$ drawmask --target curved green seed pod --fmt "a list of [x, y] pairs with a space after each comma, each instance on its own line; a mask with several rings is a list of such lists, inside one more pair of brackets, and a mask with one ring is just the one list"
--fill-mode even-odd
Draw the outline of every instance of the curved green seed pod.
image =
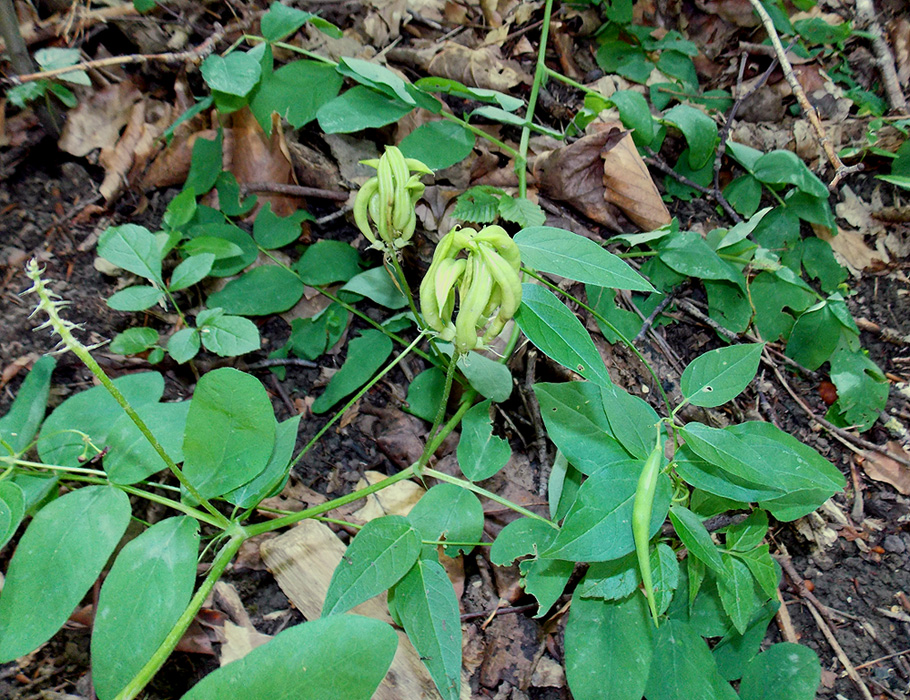
[[472, 269], [472, 277], [470, 286], [465, 295], [461, 297], [461, 304], [455, 320], [455, 346], [457, 352], [464, 354], [479, 347], [482, 343], [478, 335], [478, 329], [486, 325], [485, 320], [482, 315], [490, 296], [493, 285], [493, 278], [479, 255], [472, 255], [469, 259], [469, 264]]
[[663, 455], [663, 446], [659, 434], [655, 447], [645, 462], [638, 483], [633, 503], [632, 526], [637, 558], [644, 588], [648, 603], [655, 625], [659, 626], [658, 613], [654, 594], [650, 560], [650, 525], [656, 488]]
[[475, 237], [475, 241], [486, 243], [493, 247], [499, 255], [503, 257], [517, 273], [520, 269], [520, 252], [517, 246], [507, 232], [501, 227], [497, 225], [491, 225], [483, 228]]
[[481, 245], [479, 249], [484, 262], [500, 289], [502, 298], [500, 306], [500, 314], [508, 318], [512, 317], [516, 312], [520, 304], [522, 290], [520, 277], [500, 254]]
[[374, 177], [369, 180], [361, 187], [356, 196], [353, 208], [353, 213], [356, 226], [367, 239], [374, 245], [378, 242], [369, 222], [369, 205], [378, 190], [378, 178]]
[[392, 209], [395, 199], [395, 193], [394, 180], [389, 160], [384, 156], [379, 162], [377, 173], [379, 184], [377, 199], [378, 204], [376, 209], [377, 213], [376, 223], [383, 241], [390, 242], [393, 234], [392, 217]]
[[405, 158], [405, 163], [409, 171], [410, 171], [422, 174], [433, 174], [432, 170], [420, 160], [412, 158]]

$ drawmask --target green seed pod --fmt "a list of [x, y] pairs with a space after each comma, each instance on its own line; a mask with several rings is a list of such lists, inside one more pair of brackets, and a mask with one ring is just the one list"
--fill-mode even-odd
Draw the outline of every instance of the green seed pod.
[[[420, 292], [421, 311], [426, 325], [437, 332], [442, 340], [453, 340], [457, 354], [464, 354], [483, 347], [494, 339], [517, 310], [521, 299], [520, 256], [517, 246], [501, 227], [489, 226], [479, 232], [469, 229], [455, 228], [443, 237], [438, 244], [430, 267], [421, 285]], [[459, 307], [454, 319], [456, 289]]]
[[377, 169], [377, 175], [366, 182], [359, 191], [354, 203], [354, 219], [358, 228], [371, 243], [373, 247], [390, 253], [407, 245], [416, 229], [415, 205], [424, 192], [424, 185], [418, 180], [421, 176], [432, 172], [426, 165], [414, 159], [405, 159], [398, 148], [389, 145], [381, 158], [361, 162]]

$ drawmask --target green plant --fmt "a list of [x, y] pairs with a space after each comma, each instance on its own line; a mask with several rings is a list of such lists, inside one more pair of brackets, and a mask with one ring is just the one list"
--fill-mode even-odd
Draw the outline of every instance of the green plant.
[[[388, 590], [390, 611], [415, 646], [444, 698], [459, 698], [461, 641], [458, 601], [437, 555], [488, 545], [495, 565], [518, 563], [524, 586], [544, 617], [566, 590], [577, 564], [588, 566], [574, 590], [566, 633], [566, 673], [575, 698], [813, 698], [821, 674], [817, 657], [806, 647], [780, 643], [758, 653], [776, 603], [780, 572], [765, 541], [770, 515], [785, 523], [811, 513], [844, 486], [844, 476], [818, 453], [766, 422], [716, 428], [680, 419], [685, 405], [715, 409], [748, 390], [766, 346], [762, 341], [724, 346], [698, 357], [682, 372], [675, 406], [650, 365], [661, 411], [614, 384], [591, 335], [560, 296], [590, 314], [606, 337], [645, 359], [629, 338], [642, 328], [614, 304], [616, 290], [632, 290], [644, 310], [689, 277], [704, 281], [711, 316], [733, 336], [751, 327], [764, 341], [785, 341], [788, 354], [809, 368], [830, 361], [841, 392], [830, 418], [863, 425], [874, 419], [883, 388], [875, 367], [862, 353], [842, 293], [842, 272], [820, 240], [799, 238], [799, 221], [830, 225], [826, 189], [801, 161], [782, 152], [762, 154], [729, 142], [726, 148], [745, 173], [729, 199], [748, 220], [701, 236], [677, 227], [617, 238], [645, 261], [644, 276], [591, 239], [542, 224], [527, 201], [498, 190], [477, 190], [459, 206], [487, 204], [493, 211], [471, 214], [482, 224], [519, 209], [522, 231], [455, 229], [441, 239], [415, 302], [398, 253], [410, 236], [422, 162], [436, 169], [460, 161], [484, 132], [470, 122], [474, 115], [533, 130], [533, 96], [523, 118], [514, 115], [524, 102], [504, 94], [431, 78], [411, 84], [387, 69], [350, 58], [335, 64], [313, 57], [273, 69], [272, 46], [301, 50], [281, 40], [309, 20], [328, 33], [334, 29], [318, 17], [274, 3], [262, 20], [262, 35], [206, 61], [202, 73], [222, 114], [248, 105], [267, 131], [276, 111], [297, 127], [315, 120], [326, 133], [382, 126], [421, 106], [442, 116], [375, 163], [378, 177], [357, 196], [356, 223], [384, 253], [382, 264], [366, 270], [352, 245], [320, 240], [289, 266], [270, 252], [296, 243], [304, 213], [280, 219], [264, 206], [249, 235], [231, 221], [256, 205], [221, 168], [221, 138], [196, 140], [187, 186], [170, 204], [160, 233], [130, 225], [107, 230], [99, 242], [99, 255], [151, 283], [129, 287], [109, 300], [114, 309], [145, 310], [167, 302], [185, 325], [165, 346], [175, 361], [189, 361], [201, 348], [229, 356], [259, 348], [258, 335], [247, 317], [278, 312], [296, 304], [306, 283], [332, 301], [320, 316], [294, 323], [284, 353], [315, 359], [337, 342], [353, 315], [369, 326], [349, 342], [344, 363], [312, 406], [316, 415], [345, 404], [295, 456], [299, 416], [278, 424], [263, 386], [253, 376], [225, 367], [202, 375], [191, 400], [162, 404], [163, 378], [153, 371], [110, 380], [76, 338], [34, 264], [28, 271], [49, 325], [104, 385], [68, 398], [41, 423], [54, 361], [37, 362], [0, 427], [0, 541], [9, 541], [28, 514], [34, 515], [14, 553], [0, 601], [0, 661], [26, 654], [54, 634], [102, 571], [130, 521], [130, 497], [156, 502], [179, 514], [147, 528], [118, 553], [101, 589], [93, 641], [93, 677], [100, 700], [134, 698], [164, 662], [244, 540], [316, 517], [408, 478], [437, 479], [409, 515], [380, 517], [359, 529], [331, 581], [321, 617], [285, 631], [243, 659], [212, 673], [185, 696], [189, 700], [234, 694], [369, 698], [389, 668], [398, 640], [387, 624], [347, 614], [355, 605]], [[290, 470], [347, 409], [412, 352], [428, 364], [407, 389], [409, 409], [432, 425], [424, 452], [414, 464], [371, 486], [300, 512], [258, 522], [256, 505], [282, 488]], [[533, 385], [548, 438], [558, 449], [548, 481], [546, 517], [479, 486], [507, 465], [512, 448], [495, 433], [489, 409], [513, 393], [507, 361], [522, 335], [546, 356], [584, 380]], [[688, 144], [678, 163], [694, 175], [715, 161], [719, 132], [710, 116], [684, 103], [654, 115], [642, 94], [629, 92], [609, 97], [641, 146], [659, 150], [667, 135], [679, 132]], [[601, 52], [633, 73], [648, 62], [694, 95], [687, 42], [673, 36], [657, 41], [616, 13]], [[175, 297], [203, 279], [237, 274], [189, 324]], [[485, 542], [480, 495], [520, 515], [491, 542]], [[136, 328], [115, 338], [115, 349], [164, 355], [155, 330]], [[429, 467], [438, 446], [460, 426], [456, 458], [464, 479]], [[433, 93], [463, 95], [486, 104], [466, 116], [450, 113]], [[478, 354], [515, 319], [500, 362]], [[586, 302], [565, 292], [548, 274], [586, 285]], [[711, 517], [733, 510], [742, 516], [713, 534], [705, 525]], [[493, 139], [525, 171], [528, 139], [517, 149]], [[220, 211], [199, 205], [196, 197], [217, 188]], [[196, 565], [214, 551], [205, 579], [193, 590]], [[382, 306], [383, 322], [363, 312], [361, 302]], [[548, 71], [541, 51], [533, 95]], [[248, 269], [260, 252], [277, 264]], [[763, 193], [778, 202], [778, 209], [758, 209]], [[456, 405], [448, 406], [454, 382], [464, 388]], [[167, 278], [167, 255], [184, 258]], [[590, 92], [585, 100], [596, 109], [607, 99]], [[801, 277], [803, 270], [818, 282], [821, 294]], [[611, 3], [610, 12], [624, 12], [630, 3]], [[344, 77], [358, 83], [341, 93]]]

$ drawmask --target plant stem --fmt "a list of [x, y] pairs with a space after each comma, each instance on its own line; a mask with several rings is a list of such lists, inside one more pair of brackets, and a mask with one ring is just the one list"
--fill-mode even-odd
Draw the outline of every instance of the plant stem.
[[272, 521], [263, 522], [248, 526], [245, 529], [248, 537], [253, 537], [291, 525], [306, 519], [321, 515], [342, 506], [362, 499], [395, 483], [415, 476], [415, 464], [397, 473], [371, 485], [327, 502]]
[[547, 76], [551, 77], [564, 84], [586, 93], [604, 100], [608, 99], [598, 91], [592, 89], [546, 66], [544, 68]]
[[137, 696], [154, 676], [169, 657], [200, 609], [213, 587], [249, 535], [241, 529], [232, 535], [216, 556], [206, 577], [192, 598], [189, 604], [154, 654], [138, 673], [116, 697], [115, 700], [131, 700]]
[[116, 484], [112, 484], [108, 479], [78, 474], [73, 474], [66, 477], [66, 480], [101, 485], [109, 485], [119, 489], [130, 495], [136, 496], [161, 505], [166, 506], [216, 528], [223, 529], [222, 524], [206, 512], [160, 495], [131, 486]]
[[[553, 0], [546, 0], [535, 74], [526, 111], [526, 122], [530, 124], [533, 118], [540, 87], [546, 72], [545, 57], [552, 10]], [[525, 126], [522, 130], [518, 154], [515, 165], [519, 180], [519, 197], [526, 197], [527, 191], [527, 175], [526, 171], [527, 157], [530, 135], [530, 126]]]
[[48, 323], [57, 332], [65, 346], [75, 354], [100, 382], [137, 427], [151, 446], [190, 495], [195, 500], [213, 516], [219, 527], [226, 529], [232, 524], [206, 499], [198, 491], [185, 476], [129, 402], [95, 360], [89, 351], [70, 331], [75, 325], [59, 317], [57, 309], [60, 302], [54, 303], [42, 279], [36, 261], [29, 262], [28, 275], [34, 283], [33, 291], [37, 293], [41, 301], [38, 308], [42, 309], [49, 317]]
[[458, 124], [475, 135], [485, 139], [496, 146], [504, 152], [517, 160], [521, 157], [519, 151], [500, 140], [494, 137], [476, 126], [471, 124], [466, 120], [444, 110], [440, 114], [441, 117], [447, 120]]
[[[418, 470], [422, 468], [423, 456], [421, 459], [402, 471], [367, 487], [314, 507], [271, 521], [250, 525], [245, 528], [248, 538], [292, 525], [302, 520], [320, 515], [352, 502], [362, 499], [399, 481], [418, 476]], [[472, 389], [466, 393], [458, 410], [430, 442], [430, 446], [427, 451], [431, 456], [445, 439], [459, 423], [472, 404], [477, 392]]]
[[346, 411], [364, 395], [402, 360], [413, 350], [423, 337], [422, 332], [391, 362], [352, 397], [313, 437], [290, 463], [289, 469], [293, 468], [300, 460], [332, 426], [343, 416]]
[[14, 457], [0, 457], [0, 462], [4, 462], [12, 466], [30, 467], [77, 474], [98, 476], [103, 478], [107, 476], [103, 470], [99, 470], [81, 467], [71, 467], [59, 465], [48, 464], [19, 459]]
[[434, 439], [438, 433], [445, 416], [445, 412], [451, 390], [454, 375], [457, 362], [454, 354], [450, 357], [445, 377], [444, 389], [439, 407], [431, 429], [428, 435], [428, 440], [423, 453], [418, 462], [418, 473], [425, 465], [429, 458], [435, 450], [433, 447]]
[[590, 313], [619, 337], [620, 341], [629, 348], [644, 365], [654, 381], [661, 395], [668, 414], [672, 412], [669, 399], [656, 373], [635, 345], [629, 339], [601, 314], [569, 293], [552, 284], [535, 272], [523, 267], [522, 271], [541, 282], [545, 286], [573, 301]]
[[557, 524], [546, 518], [537, 514], [494, 493], [476, 485], [469, 481], [463, 480], [431, 468], [424, 468], [423, 474], [451, 484], [456, 485], [483, 496], [520, 514], [530, 518], [544, 522], [556, 529], [560, 528]]
[[[408, 301], [410, 309], [422, 333], [426, 331], [426, 325], [416, 305], [412, 294], [396, 251], [393, 251], [387, 256], [391, 258], [393, 267], [401, 289]], [[434, 341], [432, 335], [428, 339], [429, 345], [434, 354], [438, 359], [439, 363], [445, 364], [446, 361], [440, 352]]]

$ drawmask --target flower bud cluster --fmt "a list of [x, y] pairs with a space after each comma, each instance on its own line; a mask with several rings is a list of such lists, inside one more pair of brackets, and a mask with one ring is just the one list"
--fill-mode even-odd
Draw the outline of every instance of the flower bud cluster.
[[[463, 354], [482, 348], [498, 335], [517, 310], [521, 301], [520, 254], [517, 246], [505, 230], [494, 225], [479, 230], [454, 228], [439, 241], [430, 267], [420, 287], [421, 312], [427, 325], [438, 333], [441, 340], [453, 341], [457, 354]], [[458, 311], [454, 318], [456, 289], [458, 296]]]
[[424, 186], [419, 180], [420, 176], [433, 173], [425, 164], [415, 159], [405, 158], [399, 149], [390, 145], [379, 159], [361, 161], [366, 165], [377, 168], [377, 175], [366, 182], [360, 189], [355, 199], [353, 211], [356, 226], [371, 243], [373, 247], [388, 253], [402, 248], [407, 245], [416, 228], [415, 204], [424, 192]]

